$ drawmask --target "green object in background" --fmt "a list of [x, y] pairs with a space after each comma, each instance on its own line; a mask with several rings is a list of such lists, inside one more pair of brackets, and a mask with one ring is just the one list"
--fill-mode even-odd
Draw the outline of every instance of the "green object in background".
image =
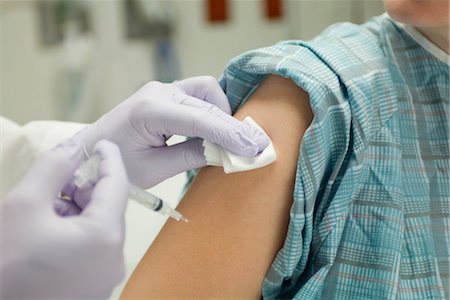
[[37, 4], [37, 8], [39, 16], [41, 41], [45, 46], [59, 44], [63, 41], [65, 23], [69, 21], [76, 21], [79, 27], [81, 32], [85, 33], [90, 31], [90, 20], [88, 12], [83, 1], [65, 0], [60, 0], [58, 1], [39, 1]]

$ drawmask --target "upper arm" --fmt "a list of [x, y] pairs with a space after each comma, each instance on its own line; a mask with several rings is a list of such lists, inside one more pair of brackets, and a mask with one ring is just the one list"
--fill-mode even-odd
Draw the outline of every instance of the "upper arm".
[[126, 298], [131, 297], [160, 298], [164, 297], [175, 298], [185, 297], [190, 298], [208, 297], [239, 298], [260, 298], [262, 281], [277, 252], [282, 247], [287, 231], [300, 143], [304, 133], [312, 119], [312, 113], [309, 103], [308, 95], [294, 84], [291, 80], [269, 75], [235, 116], [239, 120], [249, 115], [265, 130], [272, 140], [277, 153], [277, 161], [262, 169], [226, 175], [220, 167], [207, 167], [201, 170], [178, 207], [179, 211], [190, 220], [185, 224], [168, 221], [143, 258], [127, 284], [122, 296]]

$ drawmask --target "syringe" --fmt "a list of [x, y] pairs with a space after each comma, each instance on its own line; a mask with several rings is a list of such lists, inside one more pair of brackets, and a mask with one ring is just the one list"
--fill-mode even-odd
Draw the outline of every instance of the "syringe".
[[[169, 204], [158, 197], [146, 191], [131, 183], [129, 185], [129, 198], [135, 201], [143, 206], [161, 214], [166, 215], [178, 221], [183, 221], [188, 222], [188, 220], [182, 216], [179, 212], [173, 209]], [[98, 182], [98, 171], [101, 159], [99, 155], [95, 154], [82, 164], [74, 173], [74, 184], [79, 188], [83, 188], [86, 184]]]

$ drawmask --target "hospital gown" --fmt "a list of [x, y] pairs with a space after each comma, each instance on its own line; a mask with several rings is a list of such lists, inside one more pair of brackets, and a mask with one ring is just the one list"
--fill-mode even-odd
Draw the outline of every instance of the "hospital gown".
[[292, 40], [281, 42], [273, 46], [247, 52], [231, 61], [220, 81], [234, 112], [245, 102], [267, 74], [274, 74], [289, 78], [308, 93], [314, 118], [301, 143], [287, 237], [266, 275], [262, 290], [263, 298], [333, 299], [450, 299], [450, 197], [449, 108], [450, 94], [448, 56], [436, 47], [437, 56], [433, 54], [385, 14], [372, 19], [360, 26], [347, 23], [335, 25], [310, 42]]

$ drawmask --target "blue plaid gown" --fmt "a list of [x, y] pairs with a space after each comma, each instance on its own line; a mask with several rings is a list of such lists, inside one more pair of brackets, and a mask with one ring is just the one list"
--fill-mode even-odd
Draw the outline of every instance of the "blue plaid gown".
[[284, 245], [275, 258], [263, 282], [262, 297], [270, 299], [450, 299], [450, 167], [449, 124], [450, 109], [449, 63], [438, 59], [422, 47], [386, 15], [381, 15], [360, 26], [348, 23], [334, 25], [312, 41], [290, 40], [242, 54], [230, 62], [220, 81], [234, 112], [244, 103], [268, 73], [292, 79], [296, 84], [308, 93], [314, 117], [302, 140], [298, 162], [288, 233]]

